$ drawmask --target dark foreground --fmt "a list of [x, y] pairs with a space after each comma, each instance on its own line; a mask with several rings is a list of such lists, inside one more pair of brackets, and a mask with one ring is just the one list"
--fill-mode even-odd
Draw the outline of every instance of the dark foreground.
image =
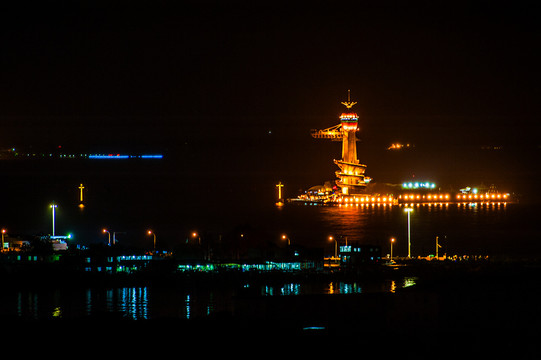
[[[218, 341], [228, 340], [239, 346], [247, 340], [272, 344], [293, 339], [313, 342], [325, 348], [338, 346], [336, 342], [327, 342], [330, 338], [344, 341], [348, 348], [360, 351], [384, 351], [399, 350], [401, 355], [452, 354], [486, 355], [491, 354], [537, 354], [539, 350], [539, 339], [541, 280], [541, 268], [538, 262], [501, 262], [456, 266], [452, 264], [413, 264], [392, 271], [416, 274], [419, 278], [417, 285], [391, 293], [371, 293], [344, 295], [257, 296], [248, 293], [237, 296], [233, 313], [219, 313], [209, 317], [186, 320], [170, 318], [146, 320], [126, 320], [115, 314], [105, 314], [91, 318], [36, 321], [3, 321], [4, 328], [30, 343], [35, 339], [87, 344], [104, 341], [117, 348], [130, 347], [134, 344], [162, 344], [159, 346], [192, 346], [196, 344], [208, 344], [209, 351], [218, 350], [210, 345]], [[187, 338], [195, 341], [186, 343]]]

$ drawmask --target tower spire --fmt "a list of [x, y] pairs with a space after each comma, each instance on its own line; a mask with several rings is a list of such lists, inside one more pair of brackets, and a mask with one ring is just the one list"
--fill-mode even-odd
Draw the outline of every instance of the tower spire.
[[351, 102], [350, 97], [350, 91], [348, 88], [348, 101], [346, 102], [342, 102], [340, 103], [344, 105], [349, 109], [358, 102]]

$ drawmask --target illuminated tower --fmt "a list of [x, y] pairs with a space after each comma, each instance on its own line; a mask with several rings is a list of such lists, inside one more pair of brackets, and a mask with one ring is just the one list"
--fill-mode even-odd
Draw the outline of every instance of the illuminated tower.
[[342, 194], [347, 195], [363, 193], [367, 185], [371, 179], [364, 176], [366, 165], [360, 164], [357, 155], [356, 143], [357, 139], [356, 134], [358, 130], [358, 116], [351, 108], [357, 103], [350, 100], [350, 93], [348, 89], [348, 101], [341, 103], [346, 106], [347, 110], [340, 115], [340, 124], [328, 129], [312, 131], [312, 136], [316, 138], [328, 138], [337, 141], [342, 141], [342, 160], [333, 160], [340, 170], [335, 173], [338, 178], [336, 184], [341, 188]]

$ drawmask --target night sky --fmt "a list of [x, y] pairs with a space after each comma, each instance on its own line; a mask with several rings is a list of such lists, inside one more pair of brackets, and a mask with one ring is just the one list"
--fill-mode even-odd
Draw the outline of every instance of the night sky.
[[[435, 6], [430, 2], [339, 2], [317, 1], [309, 3], [220, 1], [74, 2], [70, 4], [54, 1], [36, 6], [28, 4], [4, 5], [0, 14], [1, 67], [0, 96], [0, 147], [57, 146], [93, 151], [161, 152], [170, 157], [183, 159], [181, 171], [211, 171], [222, 174], [240, 172], [266, 180], [272, 186], [277, 180], [288, 181], [293, 187], [310, 186], [334, 178], [335, 167], [331, 160], [340, 156], [338, 144], [310, 138], [309, 130], [336, 125], [349, 89], [360, 119], [359, 159], [368, 165], [367, 173], [379, 182], [399, 182], [411, 176], [429, 177], [439, 182], [482, 181], [501, 183], [531, 191], [539, 165], [540, 9], [522, 3], [458, 2]], [[396, 141], [415, 144], [414, 155], [393, 155], [384, 149]], [[503, 146], [505, 151], [484, 153], [478, 151], [481, 146]], [[475, 165], [475, 161], [491, 165], [486, 168]]]

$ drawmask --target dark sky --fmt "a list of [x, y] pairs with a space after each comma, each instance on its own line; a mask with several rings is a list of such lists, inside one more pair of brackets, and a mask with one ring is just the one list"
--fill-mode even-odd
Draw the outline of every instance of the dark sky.
[[[415, 142], [420, 159], [436, 147], [454, 149], [445, 158], [462, 157], [463, 146], [504, 145], [509, 148], [526, 146], [533, 160], [520, 164], [522, 170], [538, 166], [539, 143], [540, 10], [526, 3], [458, 2], [435, 6], [432, 2], [329, 2], [199, 1], [98, 2], [84, 1], [69, 3], [50, 1], [36, 7], [30, 4], [2, 5], [0, 24], [0, 145], [6, 147], [40, 144], [93, 149], [136, 148], [183, 153], [188, 145], [196, 162], [219, 162], [223, 167], [244, 168], [241, 159], [262, 160], [268, 168], [283, 172], [324, 164], [314, 180], [315, 184], [326, 174], [333, 178], [336, 144], [315, 141], [309, 137], [309, 129], [335, 126], [349, 88], [357, 103], [355, 110], [361, 115], [360, 157], [373, 171], [372, 176], [398, 181], [406, 172], [395, 174], [384, 170], [382, 150], [393, 141]], [[437, 164], [437, 159], [429, 158], [420, 171]], [[497, 162], [514, 158], [508, 155]]]

